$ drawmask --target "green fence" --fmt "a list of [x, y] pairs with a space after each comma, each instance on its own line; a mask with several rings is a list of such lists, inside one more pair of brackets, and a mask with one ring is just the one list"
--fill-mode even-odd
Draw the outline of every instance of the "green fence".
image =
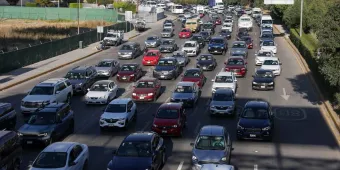
[[[98, 41], [97, 30], [91, 30], [93, 31], [86, 32], [81, 34], [58, 40], [52, 41], [38, 45], [10, 52], [0, 54], [0, 73], [5, 73], [15, 69], [19, 68], [41, 61], [79, 48], [79, 41], [83, 41], [83, 46], [86, 46], [90, 44]], [[127, 22], [123, 22], [110, 26], [104, 28], [104, 32], [107, 32], [108, 29], [120, 30], [129, 31], [134, 29], [133, 24]]]
[[[67, 20], [77, 20], [78, 14], [78, 8], [57, 8], [47, 7], [49, 8], [41, 7], [18, 7], [4, 6], [0, 6], [0, 18], [21, 19], [33, 19], [52, 20], [56, 20], [60, 19]], [[79, 19], [83, 21], [88, 20], [103, 20], [109, 22], [117, 22], [118, 14], [116, 10], [110, 9], [98, 9], [84, 8], [80, 8], [79, 11]]]

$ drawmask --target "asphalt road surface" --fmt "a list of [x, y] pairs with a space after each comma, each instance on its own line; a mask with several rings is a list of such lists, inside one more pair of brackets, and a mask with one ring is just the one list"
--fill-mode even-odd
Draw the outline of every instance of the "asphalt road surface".
[[[317, 105], [318, 101], [313, 88], [306, 75], [304, 75], [294, 56], [294, 52], [284, 39], [278, 35], [275, 40], [278, 45], [278, 56], [282, 62], [282, 74], [276, 80], [276, 91], [253, 91], [251, 87], [252, 76], [255, 70], [255, 53], [259, 48], [259, 28], [255, 27], [251, 35], [254, 40], [254, 49], [249, 50], [248, 63], [248, 72], [245, 78], [238, 78], [239, 87], [237, 93], [239, 111], [247, 101], [259, 99], [266, 100], [272, 104], [276, 118], [273, 142], [241, 141], [236, 141], [236, 128], [237, 118], [218, 118], [210, 117], [208, 113], [208, 100], [211, 95], [212, 82], [208, 81], [203, 88], [201, 98], [195, 108], [188, 110], [188, 125], [182, 138], [165, 138], [167, 147], [167, 161], [163, 170], [183, 170], [190, 169], [191, 155], [191, 149], [190, 142], [193, 142], [195, 137], [202, 126], [212, 124], [226, 126], [234, 140], [233, 144], [234, 150], [232, 154], [231, 164], [235, 165], [240, 170], [278, 170], [282, 169], [289, 170], [340, 170], [340, 164], [339, 148], [333, 136], [323, 118]], [[170, 99], [171, 91], [180, 79], [180, 77], [173, 81], [162, 80], [165, 90], [155, 103], [138, 104], [138, 121], [127, 130], [116, 130], [109, 132], [101, 133], [99, 129], [99, 118], [105, 106], [85, 106], [83, 96], [74, 96], [71, 105], [75, 114], [75, 134], [65, 137], [64, 141], [73, 141], [88, 144], [90, 151], [90, 170], [104, 170], [112, 156], [111, 152], [113, 148], [117, 148], [125, 136], [132, 132], [150, 130], [153, 119], [152, 115], [159, 106]], [[0, 97], [2, 102], [11, 102], [19, 113], [21, 100], [30, 89], [39, 82], [49, 78], [62, 77], [73, 67], [81, 65], [93, 65], [102, 59], [109, 58], [117, 58], [118, 47], [114, 47], [72, 65], [60, 69], [52, 73], [14, 87], [3, 92]], [[29, 162], [33, 161], [42, 148], [34, 148], [24, 151], [23, 169], [27, 169]], [[223, 63], [230, 53], [223, 55], [215, 55], [219, 65], [214, 71], [204, 73], [210, 80], [217, 74], [223, 67]], [[120, 90], [120, 98], [131, 97], [132, 83], [118, 83]], [[144, 40], [151, 34], [160, 35], [161, 26], [141, 35], [132, 40], [144, 44]], [[180, 46], [187, 40], [178, 38], [177, 34], [181, 28], [181, 24], [176, 21], [176, 42]], [[120, 63], [141, 63], [142, 56], [132, 60], [125, 60]], [[143, 67], [147, 75], [152, 76], [152, 67]], [[19, 114], [17, 129], [23, 124], [24, 118]], [[195, 58], [191, 58], [191, 62], [186, 68], [195, 67]], [[282, 96], [284, 92], [291, 97], [286, 101]], [[207, 54], [207, 45], [201, 52]], [[235, 31], [229, 45], [235, 38]], [[218, 25], [216, 33], [221, 29]]]

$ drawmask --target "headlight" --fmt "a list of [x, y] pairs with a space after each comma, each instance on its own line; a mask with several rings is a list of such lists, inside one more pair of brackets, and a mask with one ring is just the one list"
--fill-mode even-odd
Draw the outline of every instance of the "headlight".
[[19, 132], [16, 134], [19, 136], [23, 136], [23, 134]]
[[256, 82], [252, 82], [254, 84], [258, 84]]
[[154, 124], [153, 123], [153, 127], [158, 127], [158, 125]]
[[151, 42], [153, 43], [149, 43], [153, 45], [157, 43], [155, 42]]
[[136, 96], [136, 93], [132, 93], [133, 96]]
[[47, 133], [40, 133], [42, 134], [38, 134], [38, 136], [47, 136], [49, 134]]
[[274, 83], [275, 82], [271, 82], [270, 84], [269, 82], [269, 85], [273, 85]]
[[177, 128], [178, 126], [177, 125], [173, 125], [172, 127]]
[[196, 156], [192, 156], [192, 161], [197, 161], [197, 157]]
[[208, 65], [211, 67], [214, 65], [212, 64]]
[[224, 157], [220, 160], [224, 162], [228, 160], [226, 159], [228, 158]]
[[211, 109], [215, 109], [215, 106], [210, 106]]
[[132, 77], [135, 75], [133, 74], [129, 75]]
[[208, 47], [208, 49], [211, 49], [211, 47]]
[[133, 53], [131, 52], [127, 53], [127, 54], [131, 55]]
[[111, 72], [113, 70], [110, 69], [106, 71], [103, 72]]
[[121, 52], [118, 52], [119, 55], [121, 55]]
[[242, 129], [243, 130], [245, 128], [239, 125], [237, 125], [237, 129]]
[[126, 118], [120, 118], [117, 120], [121, 121], [125, 121]]
[[271, 129], [271, 127], [269, 126], [261, 129], [264, 131], [266, 131]]
[[154, 95], [154, 93], [148, 93], [148, 96], [150, 96]]

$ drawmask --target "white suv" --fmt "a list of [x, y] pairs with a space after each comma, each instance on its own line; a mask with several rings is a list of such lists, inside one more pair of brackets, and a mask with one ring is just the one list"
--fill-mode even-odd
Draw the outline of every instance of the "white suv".
[[250, 31], [253, 29], [253, 19], [248, 15], [243, 15], [239, 18], [238, 23], [238, 29], [243, 28], [245, 28]]
[[218, 89], [232, 89], [234, 93], [236, 93], [237, 85], [237, 81], [236, 77], [233, 72], [221, 72], [216, 75], [216, 76], [212, 81], [214, 82], [212, 86], [212, 93], [216, 93], [214, 92]]
[[186, 41], [182, 47], [182, 51], [187, 53], [187, 56], [195, 56], [195, 57], [199, 54], [200, 50], [199, 45], [197, 42], [198, 41]]
[[30, 91], [28, 93], [22, 100], [21, 105], [21, 109], [22, 113], [31, 113], [36, 111], [37, 109], [54, 102], [70, 102], [71, 98], [73, 95], [73, 91], [72, 86], [68, 80], [69, 79], [63, 78], [52, 78], [54, 79], [49, 79], [38, 84]]

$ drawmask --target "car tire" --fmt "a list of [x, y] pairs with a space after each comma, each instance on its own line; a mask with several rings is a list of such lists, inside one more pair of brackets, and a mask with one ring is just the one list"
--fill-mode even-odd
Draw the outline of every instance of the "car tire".
[[128, 128], [128, 123], [129, 123], [127, 119], [125, 122], [124, 129], [127, 130]]
[[162, 166], [165, 165], [166, 161], [166, 151], [164, 149], [162, 156], [162, 165], [161, 163]]
[[88, 161], [86, 160], [83, 166], [82, 170], [88, 170]]
[[69, 94], [68, 93], [65, 103], [69, 103], [70, 105], [71, 101], [71, 95]]
[[20, 159], [16, 159], [13, 163], [12, 168], [12, 170], [20, 170], [21, 160]]
[[55, 136], [52, 132], [51, 138], [50, 136], [50, 139], [46, 145], [48, 146], [49, 145], [54, 143], [55, 141]]

